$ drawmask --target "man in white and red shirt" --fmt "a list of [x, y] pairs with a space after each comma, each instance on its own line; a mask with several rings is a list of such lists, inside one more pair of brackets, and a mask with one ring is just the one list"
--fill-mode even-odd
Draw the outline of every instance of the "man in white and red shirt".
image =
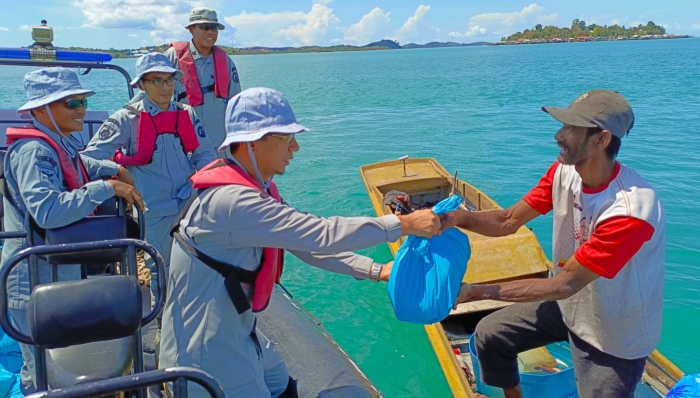
[[631, 398], [643, 372], [646, 358], [659, 343], [661, 331], [665, 249], [665, 217], [656, 192], [638, 174], [615, 160], [621, 141], [634, 124], [634, 115], [628, 102], [617, 91], [593, 90], [582, 95], [566, 108], [542, 107], [564, 125], [554, 136], [561, 149], [559, 157], [536, 187], [510, 209], [481, 212], [456, 211], [443, 218], [443, 229], [456, 225], [489, 236], [501, 236], [513, 233], [521, 226], [538, 216], [553, 210], [553, 261], [555, 268], [553, 278], [520, 280], [489, 285], [463, 285], [456, 303], [493, 298], [518, 303], [487, 316], [477, 325], [475, 341], [483, 379], [486, 384], [503, 388], [507, 398], [521, 397], [517, 359], [517, 353], [559, 341], [570, 341], [579, 397], [584, 398]]

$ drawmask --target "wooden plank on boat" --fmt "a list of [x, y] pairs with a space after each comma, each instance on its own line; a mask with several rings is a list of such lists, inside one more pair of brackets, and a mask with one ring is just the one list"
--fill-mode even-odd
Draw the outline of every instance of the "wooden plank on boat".
[[479, 300], [481, 301], [476, 301], [458, 304], [457, 309], [451, 311], [449, 316], [457, 315], [461, 315], [485, 311], [495, 310], [499, 309], [504, 308], [513, 304], [514, 303], [495, 300]]

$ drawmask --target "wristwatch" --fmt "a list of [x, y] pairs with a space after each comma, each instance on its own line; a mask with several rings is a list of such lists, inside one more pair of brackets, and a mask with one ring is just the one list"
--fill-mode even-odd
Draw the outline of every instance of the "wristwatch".
[[380, 277], [383, 266], [384, 265], [376, 262], [373, 262], [372, 266], [371, 266], [369, 274], [369, 278], [371, 281], [378, 282]]

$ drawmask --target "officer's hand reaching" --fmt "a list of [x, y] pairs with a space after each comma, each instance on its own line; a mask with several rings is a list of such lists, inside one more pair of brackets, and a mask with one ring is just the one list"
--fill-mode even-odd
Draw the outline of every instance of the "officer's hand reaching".
[[380, 281], [388, 281], [390, 276], [393, 265], [393, 261], [390, 262], [386, 264], [384, 264], [380, 273], [379, 278]]
[[115, 196], [120, 197], [125, 199], [129, 205], [134, 205], [132, 204], [137, 203], [141, 211], [145, 211], [146, 207], [144, 202], [140, 194], [134, 186], [130, 185], [125, 182], [117, 180], [110, 180], [105, 181], [114, 188]]
[[129, 171], [124, 167], [120, 167], [120, 168], [117, 175], [117, 180], [121, 181], [125, 183], [134, 187], [135, 187], [135, 182]]
[[432, 210], [428, 209], [418, 210], [410, 214], [398, 216], [401, 222], [402, 230], [402, 235], [412, 235], [421, 237], [430, 238], [438, 234], [440, 229], [440, 219]]

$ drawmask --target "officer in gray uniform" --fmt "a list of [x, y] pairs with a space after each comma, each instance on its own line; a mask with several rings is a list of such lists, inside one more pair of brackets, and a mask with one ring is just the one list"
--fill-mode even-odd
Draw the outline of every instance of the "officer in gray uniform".
[[[37, 131], [46, 138], [18, 138], [8, 149], [4, 162], [4, 170], [6, 182], [6, 195], [3, 199], [5, 231], [25, 231], [25, 214], [29, 214], [39, 228], [57, 228], [73, 223], [91, 214], [102, 202], [115, 196], [123, 197], [130, 203], [137, 202], [143, 207], [143, 201], [133, 185], [133, 180], [126, 169], [110, 161], [100, 161], [80, 156], [90, 181], [86, 181], [80, 172], [79, 157], [80, 141], [71, 133], [83, 130], [83, 120], [86, 113], [87, 97], [94, 95], [93, 91], [83, 89], [76, 74], [71, 70], [59, 67], [34, 71], [25, 75], [24, 84], [29, 101], [18, 110], [23, 113], [32, 112], [32, 125], [20, 131]], [[7, 293], [12, 320], [21, 331], [28, 334], [27, 306], [30, 293], [27, 265], [25, 261], [10, 274]], [[28, 393], [34, 389], [33, 378], [35, 374], [33, 348], [20, 344], [25, 364], [21, 372], [23, 392]], [[78, 173], [82, 188], [69, 190], [59, 156], [53, 145], [67, 154]], [[2, 267], [10, 257], [27, 247], [27, 239], [9, 239], [4, 242], [2, 253]], [[58, 280], [75, 280], [81, 277], [80, 267], [67, 265], [58, 268]], [[52, 279], [49, 265], [40, 260], [40, 282], [47, 283]], [[117, 176], [118, 180], [103, 181], [99, 178]], [[43, 244], [41, 238], [35, 234], [35, 243]]]
[[[140, 112], [146, 112], [154, 117], [163, 112], [186, 110], [196, 133], [199, 146], [190, 154], [184, 153], [182, 140], [176, 134], [163, 134], [157, 135], [153, 152], [149, 163], [128, 167], [135, 180], [136, 186], [142, 194], [148, 210], [144, 213], [146, 225], [146, 241], [157, 249], [168, 266], [172, 238], [169, 233], [178, 220], [178, 216], [193, 192], [189, 178], [197, 170], [216, 159], [215, 151], [203, 125], [192, 107], [172, 102], [172, 91], [176, 81], [182, 77], [182, 73], [174, 68], [166, 56], [159, 53], [150, 53], [139, 58], [136, 63], [136, 76], [130, 84], [143, 90], [127, 106], [112, 114], [96, 133], [82, 155], [96, 159], [111, 159], [118, 150], [126, 156], [136, 156], [139, 134]], [[152, 290], [157, 286], [157, 277], [154, 261], [146, 255], [146, 263], [152, 274], [151, 284]]]
[[[218, 30], [222, 30], [226, 27], [218, 21], [216, 12], [208, 8], [195, 8], [191, 11], [189, 22], [185, 28], [191, 32], [193, 38], [188, 44], [190, 53], [194, 61], [196, 77], [203, 95], [203, 104], [194, 106], [196, 113], [203, 122], [207, 132], [214, 146], [219, 147], [226, 137], [226, 132], [224, 124], [224, 116], [228, 99], [239, 93], [241, 88], [238, 72], [232, 59], [226, 56], [228, 66], [225, 71], [217, 71], [217, 73], [228, 73], [228, 94], [226, 98], [219, 98], [213, 89], [215, 82], [215, 62], [212, 52], [218, 37]], [[174, 96], [177, 102], [188, 103], [186, 88], [182, 80], [176, 84]], [[187, 69], [179, 65], [177, 53], [174, 47], [170, 47], [164, 53], [176, 68], [187, 74]], [[219, 152], [220, 157], [226, 156], [226, 152]]]
[[[277, 189], [270, 182], [274, 174], [282, 174], [299, 147], [294, 134], [308, 130], [297, 123], [291, 108], [281, 93], [270, 89], [254, 88], [243, 91], [229, 102], [226, 115], [228, 135], [219, 150], [231, 145], [232, 159], [220, 160], [202, 170], [193, 178], [197, 188], [199, 179], [215, 167], [225, 164], [255, 183], [256, 188], [240, 185], [222, 185], [200, 190], [182, 219], [176, 232], [186, 244], [213, 259], [239, 269], [252, 271], [260, 268], [264, 248], [280, 248], [288, 251], [308, 264], [337, 273], [349, 275], [358, 280], [387, 280], [392, 266], [377, 264], [370, 258], [349, 252], [396, 240], [406, 234], [430, 237], [438, 232], [439, 220], [431, 210], [420, 211], [404, 216], [389, 215], [383, 217], [323, 218], [299, 211], [273, 198]], [[180, 366], [194, 366], [208, 372], [221, 384], [227, 397], [278, 397], [291, 385], [286, 365], [264, 335], [255, 329], [256, 317], [251, 308], [239, 314], [227, 292], [222, 276], [189, 252], [187, 247], [174, 240], [163, 320], [161, 350], [161, 367]], [[256, 285], [241, 284], [246, 296], [254, 303]], [[207, 393], [191, 383], [188, 387], [190, 397], [204, 397]]]

